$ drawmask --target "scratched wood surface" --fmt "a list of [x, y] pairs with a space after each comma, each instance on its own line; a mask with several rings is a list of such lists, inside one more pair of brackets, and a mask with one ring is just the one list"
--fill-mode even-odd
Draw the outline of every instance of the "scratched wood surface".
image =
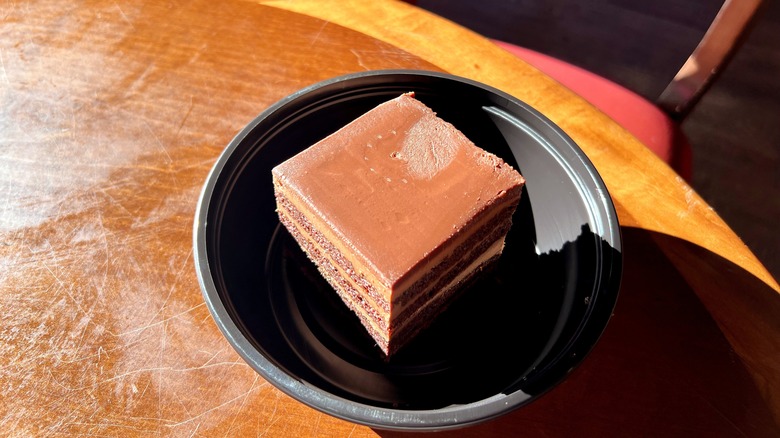
[[[240, 1], [182, 1], [119, 3], [110, 1], [5, 3], [0, 9], [0, 250], [0, 432], [4, 436], [92, 435], [97, 436], [393, 436], [400, 435], [354, 425], [308, 408], [272, 387], [244, 363], [218, 331], [203, 302], [193, 267], [191, 226], [197, 198], [208, 171], [223, 147], [253, 117], [283, 96], [319, 80], [354, 71], [387, 68], [444, 70], [492, 83], [531, 102], [565, 127], [592, 157], [614, 194], [624, 225], [626, 271], [620, 303], [600, 345], [569, 380], [532, 405], [494, 421], [458, 432], [465, 436], [501, 435], [521, 431], [530, 435], [677, 434], [770, 436], [777, 433], [777, 336], [756, 341], [756, 330], [778, 334], [777, 286], [747, 250], [691, 190], [619, 127], [522, 62], [510, 58], [478, 37], [409, 6], [393, 2], [340, 2], [339, 10], [306, 2], [265, 5]], [[645, 194], [649, 182], [669, 179], [667, 185]], [[368, 13], [375, 27], [348, 22], [349, 17], [364, 21]], [[638, 174], [636, 184], [622, 174]], [[390, 19], [404, 26], [387, 26]]]

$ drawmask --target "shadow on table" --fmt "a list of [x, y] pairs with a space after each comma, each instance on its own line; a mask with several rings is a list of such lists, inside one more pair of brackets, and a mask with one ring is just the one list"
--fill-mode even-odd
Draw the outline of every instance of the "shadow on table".
[[[459, 430], [436, 433], [435, 436], [615, 436], [780, 436], [780, 429], [743, 364], [684, 278], [678, 272], [660, 247], [682, 249], [674, 253], [695, 256], [691, 264], [704, 270], [706, 274], [729, 279], [734, 293], [753, 294], [742, 300], [757, 305], [778, 306], [763, 314], [780, 314], [780, 304], [775, 292], [764, 283], [724, 258], [680, 239], [635, 228], [623, 228], [624, 273], [620, 297], [612, 319], [600, 342], [582, 365], [561, 385], [531, 404], [492, 421]], [[404, 436], [403, 432], [375, 430], [383, 437]]]

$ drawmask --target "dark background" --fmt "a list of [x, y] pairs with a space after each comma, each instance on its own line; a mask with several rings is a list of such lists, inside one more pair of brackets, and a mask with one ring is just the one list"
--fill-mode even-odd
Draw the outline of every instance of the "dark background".
[[[744, 43], [712, 87], [682, 125], [693, 147], [693, 187], [740, 236], [776, 278], [780, 278], [780, 3], [765, 0], [764, 5]], [[470, 28], [485, 36], [524, 46], [575, 64], [614, 81], [654, 101], [693, 50], [722, 4], [713, 0], [661, 0], [652, 2], [633, 0], [589, 1], [563, 0], [449, 0], [417, 0], [416, 5]]]

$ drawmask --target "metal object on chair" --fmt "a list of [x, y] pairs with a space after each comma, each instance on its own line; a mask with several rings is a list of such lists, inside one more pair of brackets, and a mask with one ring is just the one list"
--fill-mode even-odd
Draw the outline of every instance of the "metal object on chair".
[[655, 102], [674, 119], [681, 120], [689, 113], [723, 68], [745, 36], [745, 30], [750, 24], [761, 4], [761, 0], [726, 0], [702, 39], [671, 82]]

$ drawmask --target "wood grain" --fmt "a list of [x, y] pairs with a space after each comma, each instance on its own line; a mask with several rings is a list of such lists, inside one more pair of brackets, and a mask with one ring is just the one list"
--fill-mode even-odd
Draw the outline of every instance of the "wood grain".
[[[0, 337], [0, 434], [8, 436], [75, 435], [107, 436], [288, 434], [347, 436], [355, 426], [314, 411], [286, 397], [266, 383], [236, 355], [214, 325], [201, 296], [193, 268], [191, 227], [197, 198], [206, 175], [221, 150], [244, 125], [273, 102], [313, 82], [352, 71], [399, 67], [430, 69], [435, 67], [387, 44], [322, 21], [250, 3], [226, 2], [214, 9], [211, 2], [149, 2], [134, 4], [95, 1], [78, 3], [26, 4], [7, 9], [1, 30], [0, 181], [2, 196], [0, 270], [2, 328]], [[296, 33], [286, 30], [294, 22]]]
[[[192, 219], [202, 183], [221, 150], [248, 121], [278, 99], [322, 79], [356, 71], [387, 68], [442, 69], [497, 85], [538, 106], [562, 125], [587, 151], [614, 192], [625, 228], [627, 265], [622, 300], [602, 343], [571, 379], [530, 407], [461, 433], [504, 435], [522, 430], [531, 435], [564, 435], [576, 432], [718, 433], [725, 435], [775, 435], [777, 348], [777, 286], [732, 233], [683, 182], [625, 132], [558, 85], [462, 29], [398, 2], [345, 2], [342, 16], [315, 18], [288, 9], [314, 3], [261, 5], [251, 2], [167, 1], [124, 4], [96, 1], [9, 4], [0, 9], [0, 223], [0, 411], [0, 434], [8, 436], [89, 435], [120, 436], [359, 436], [394, 435], [339, 420], [306, 407], [272, 387], [243, 362], [216, 328], [201, 297], [192, 261]], [[348, 21], [350, 15], [383, 26], [404, 22], [403, 29], [390, 27], [387, 34]]]

